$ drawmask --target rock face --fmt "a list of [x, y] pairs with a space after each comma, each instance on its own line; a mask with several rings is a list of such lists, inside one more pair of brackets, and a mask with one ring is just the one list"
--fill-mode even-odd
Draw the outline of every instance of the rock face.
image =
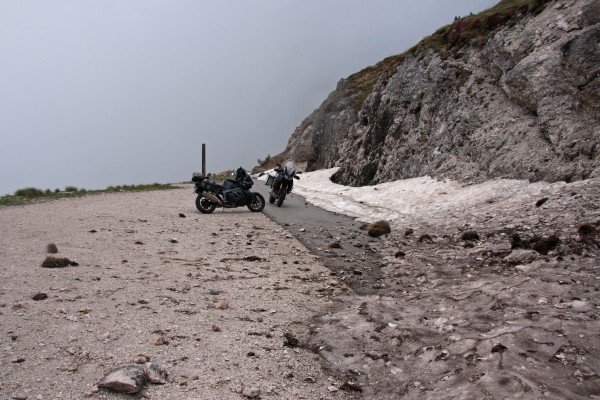
[[479, 182], [493, 178], [511, 178], [553, 182], [579, 180], [600, 174], [600, 0], [542, 1], [515, 0], [501, 2], [498, 6], [481, 14], [456, 20], [402, 55], [394, 56], [340, 81], [335, 91], [293, 133], [285, 150], [279, 157], [292, 159], [309, 171], [337, 166], [342, 167], [333, 179], [337, 182], [357, 186], [427, 175], [438, 178], [450, 178], [465, 182]]

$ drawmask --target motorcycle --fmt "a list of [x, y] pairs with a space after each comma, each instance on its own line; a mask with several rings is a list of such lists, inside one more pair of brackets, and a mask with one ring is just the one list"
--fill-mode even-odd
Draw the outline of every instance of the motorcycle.
[[301, 179], [296, 173], [294, 163], [288, 160], [284, 169], [280, 164], [273, 170], [278, 173], [272, 180], [271, 187], [272, 189], [269, 196], [269, 201], [272, 205], [276, 200], [279, 208], [283, 203], [287, 194], [291, 193], [293, 186], [293, 179]]
[[224, 208], [233, 208], [245, 206], [252, 212], [259, 212], [263, 210], [265, 205], [264, 197], [259, 192], [250, 192], [249, 189], [253, 186], [253, 182], [250, 176], [240, 167], [236, 173], [235, 179], [226, 179], [222, 185], [217, 184], [215, 181], [198, 173], [193, 174], [192, 180], [195, 184], [194, 190], [197, 195], [195, 203], [198, 210], [204, 214], [209, 214], [213, 212], [218, 205]]

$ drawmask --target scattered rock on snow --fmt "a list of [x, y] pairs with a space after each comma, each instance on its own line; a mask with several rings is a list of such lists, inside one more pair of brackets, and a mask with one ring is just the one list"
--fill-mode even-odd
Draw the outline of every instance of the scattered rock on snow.
[[522, 239], [519, 234], [515, 233], [511, 235], [511, 249], [532, 249], [541, 254], [546, 255], [557, 247], [561, 240], [555, 235], [551, 235], [546, 238], [535, 236], [529, 239]]
[[594, 238], [597, 234], [597, 230], [594, 225], [588, 223], [584, 223], [578, 227], [578, 233], [580, 236], [580, 238], [584, 240]]
[[518, 249], [512, 251], [509, 255], [504, 258], [504, 261], [510, 264], [528, 264], [538, 259], [540, 254], [535, 251], [531, 250]]
[[546, 238], [541, 238], [533, 242], [531, 246], [534, 250], [541, 254], [546, 255], [557, 247], [560, 242], [560, 240], [556, 235], [552, 235]]
[[525, 273], [525, 274], [529, 273], [532, 269], [531, 265], [517, 265], [515, 268], [518, 272]]
[[350, 381], [345, 381], [340, 387], [340, 389], [345, 391], [352, 392], [363, 392], [362, 388], [358, 383]]
[[361, 229], [366, 230], [369, 235], [373, 237], [378, 237], [382, 235], [391, 233], [391, 229], [390, 225], [388, 221], [381, 220], [369, 224], [365, 224], [360, 227]]
[[505, 352], [508, 348], [502, 344], [500, 343], [498, 343], [492, 347], [491, 352], [494, 353], [501, 353]]
[[433, 243], [433, 241], [432, 237], [428, 234], [423, 234], [418, 238], [418, 242], [421, 243]]
[[477, 232], [470, 230], [471, 231], [466, 231], [461, 235], [461, 239], [465, 241], [478, 241], [481, 239], [480, 238]]

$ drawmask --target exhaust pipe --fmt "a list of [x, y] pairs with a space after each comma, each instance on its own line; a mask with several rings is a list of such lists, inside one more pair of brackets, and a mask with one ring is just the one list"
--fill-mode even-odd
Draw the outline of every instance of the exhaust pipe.
[[213, 203], [218, 204], [222, 206], [223, 205], [220, 199], [216, 196], [209, 192], [205, 191], [203, 191], [201, 195], [206, 198]]

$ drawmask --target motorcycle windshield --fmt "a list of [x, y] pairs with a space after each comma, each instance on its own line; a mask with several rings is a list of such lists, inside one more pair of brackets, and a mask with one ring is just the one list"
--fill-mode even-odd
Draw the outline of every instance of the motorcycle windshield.
[[292, 161], [288, 161], [286, 164], [285, 170], [284, 171], [285, 175], [292, 176], [294, 175], [295, 171], [295, 166], [293, 162]]

